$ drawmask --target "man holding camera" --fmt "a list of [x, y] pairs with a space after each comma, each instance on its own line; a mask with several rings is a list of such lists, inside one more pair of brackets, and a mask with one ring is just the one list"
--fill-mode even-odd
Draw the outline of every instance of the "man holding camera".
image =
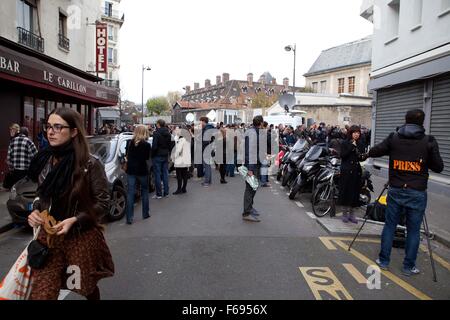
[[389, 156], [389, 188], [387, 202], [387, 207], [385, 215], [386, 220], [382, 235], [380, 257], [375, 261], [381, 269], [387, 270], [389, 265], [392, 246], [395, 232], [403, 211], [406, 213], [407, 236], [402, 272], [406, 276], [416, 275], [420, 273], [416, 266], [416, 261], [420, 240], [420, 230], [427, 203], [427, 197], [428, 169], [438, 173], [442, 172], [444, 167], [443, 161], [440, 155], [438, 144], [434, 137], [426, 134], [423, 126], [425, 115], [423, 111], [419, 109], [407, 111], [405, 119], [406, 124], [397, 129], [396, 133], [391, 133], [385, 140], [371, 149], [363, 158]]

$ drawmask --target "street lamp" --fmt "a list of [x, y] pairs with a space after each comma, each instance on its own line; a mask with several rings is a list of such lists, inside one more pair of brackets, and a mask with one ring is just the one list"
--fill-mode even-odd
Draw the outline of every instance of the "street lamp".
[[288, 52], [293, 51], [294, 55], [294, 63], [293, 80], [293, 93], [295, 90], [295, 85], [296, 71], [295, 73], [296, 65], [296, 44], [292, 45], [294, 46], [290, 45], [286, 46], [285, 49]]
[[144, 71], [150, 71], [151, 69], [150, 67], [142, 65], [142, 112], [141, 116], [142, 124], [144, 124]]

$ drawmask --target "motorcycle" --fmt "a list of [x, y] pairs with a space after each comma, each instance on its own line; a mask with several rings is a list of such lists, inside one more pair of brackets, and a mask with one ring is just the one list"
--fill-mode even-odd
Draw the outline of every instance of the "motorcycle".
[[[332, 217], [335, 216], [336, 210], [336, 203], [339, 193], [338, 187], [340, 174], [340, 164], [338, 159], [333, 158], [324, 166], [316, 178], [315, 184], [316, 186], [313, 191], [311, 200], [313, 212], [317, 217], [322, 217], [328, 214]], [[359, 205], [361, 206], [368, 205], [371, 201], [371, 192], [374, 192], [373, 184], [371, 180], [371, 173], [364, 169], [361, 178], [361, 186], [359, 198]]]
[[298, 167], [302, 160], [306, 155], [309, 149], [309, 145], [307, 141], [303, 139], [299, 139], [290, 151], [288, 155], [286, 155], [282, 162], [284, 162], [281, 169], [282, 182], [281, 183], [282, 186], [286, 186], [291, 185], [298, 173]]
[[302, 161], [298, 164], [298, 173], [290, 189], [289, 199], [293, 200], [298, 193], [308, 192], [312, 192], [314, 179], [316, 175], [317, 175], [321, 168], [321, 164], [327, 159], [323, 158], [328, 154], [329, 150], [325, 146], [319, 145], [313, 145], [309, 150]]

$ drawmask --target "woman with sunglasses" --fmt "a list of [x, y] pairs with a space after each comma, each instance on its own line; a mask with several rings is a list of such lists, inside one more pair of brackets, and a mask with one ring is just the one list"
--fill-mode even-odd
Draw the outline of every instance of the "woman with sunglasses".
[[[100, 300], [100, 293], [97, 284], [100, 279], [114, 275], [114, 266], [110, 252], [105, 240], [99, 221], [108, 209], [109, 195], [106, 176], [102, 164], [90, 154], [82, 119], [80, 114], [70, 108], [58, 108], [51, 113], [45, 127], [50, 146], [40, 151], [33, 160], [28, 174], [31, 179], [38, 183], [38, 195], [33, 204], [33, 211], [28, 218], [29, 225], [35, 228], [44, 225], [44, 221], [39, 213], [46, 209], [58, 223], [52, 228], [56, 233], [56, 240], [50, 244], [45, 230], [42, 226], [37, 241], [50, 249], [43, 268], [32, 270], [33, 282], [30, 300], [57, 300], [60, 289], [66, 288], [86, 297], [90, 300]], [[79, 270], [78, 286], [67, 286], [67, 278], [76, 274], [67, 272], [68, 267], [72, 270]]]

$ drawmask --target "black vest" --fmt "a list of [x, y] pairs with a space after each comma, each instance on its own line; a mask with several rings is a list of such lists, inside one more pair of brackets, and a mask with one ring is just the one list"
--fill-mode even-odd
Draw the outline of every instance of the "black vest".
[[389, 165], [389, 170], [390, 186], [401, 188], [409, 188], [421, 191], [425, 191], [427, 188], [428, 176], [428, 158], [429, 152], [428, 148], [429, 136], [425, 135], [422, 139], [409, 139], [403, 138], [397, 133], [392, 135], [391, 143]]

